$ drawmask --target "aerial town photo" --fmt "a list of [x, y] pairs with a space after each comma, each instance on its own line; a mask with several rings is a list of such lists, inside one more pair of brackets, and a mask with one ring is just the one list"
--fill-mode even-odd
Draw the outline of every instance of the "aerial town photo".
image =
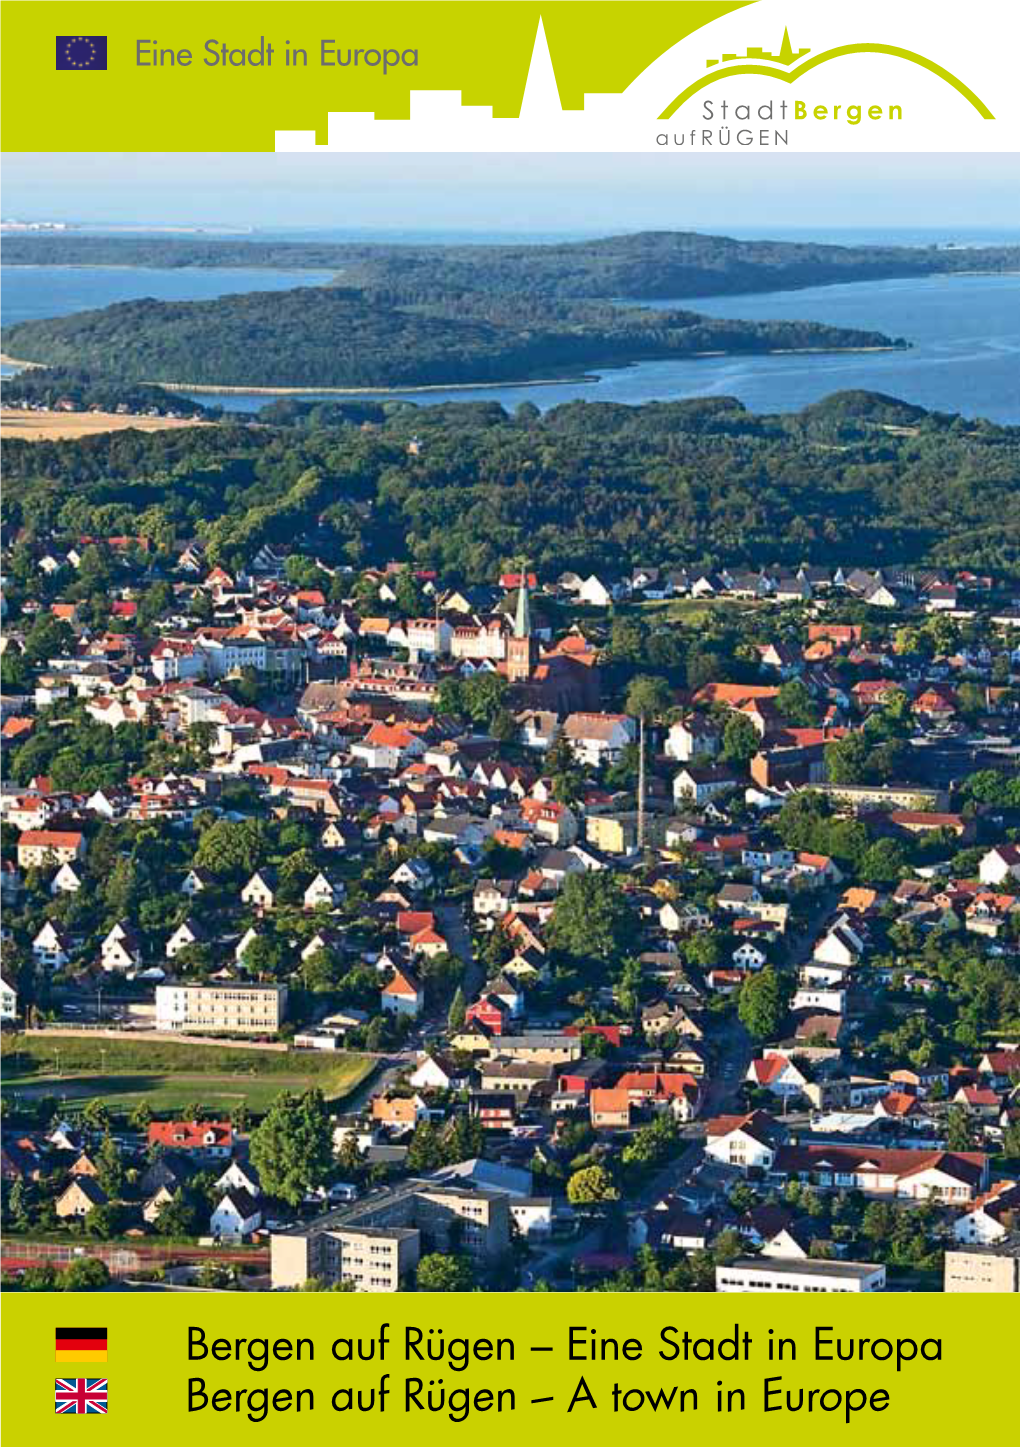
[[[637, 157], [606, 157], [604, 190], [538, 191], [532, 157], [502, 156], [474, 178], [477, 224], [445, 205], [453, 172], [391, 156], [388, 189], [332, 191], [283, 166], [218, 193], [214, 168], [247, 158], [170, 156], [150, 183], [83, 155], [63, 159], [97, 175], [77, 193], [21, 184], [13, 156], [3, 219], [2, 886], [2, 1281], [7, 1290], [386, 1292], [1020, 1292], [1020, 221], [1015, 157], [997, 157], [1002, 225], [911, 224], [897, 158], [778, 158], [769, 171], [813, 166], [798, 217], [778, 227], [765, 195], [698, 194], [640, 195]], [[837, 198], [855, 160], [872, 163], [873, 194]]]

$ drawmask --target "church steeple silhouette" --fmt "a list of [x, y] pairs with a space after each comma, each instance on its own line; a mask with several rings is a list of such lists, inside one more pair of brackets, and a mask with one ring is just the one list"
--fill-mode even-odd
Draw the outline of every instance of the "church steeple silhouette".
[[783, 41], [778, 56], [779, 61], [785, 65], [789, 64], [795, 59], [795, 54], [789, 37], [788, 28], [785, 27]]
[[537, 645], [532, 633], [527, 567], [527, 561], [522, 559], [520, 565], [518, 593], [512, 634], [507, 640], [506, 668], [508, 681], [512, 683], [527, 682], [530, 678], [537, 660]]

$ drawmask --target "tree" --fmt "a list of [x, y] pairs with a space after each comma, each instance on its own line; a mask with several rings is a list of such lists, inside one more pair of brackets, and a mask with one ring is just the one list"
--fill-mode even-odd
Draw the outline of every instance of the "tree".
[[744, 767], [758, 753], [761, 746], [761, 737], [748, 715], [737, 712], [732, 712], [726, 722], [722, 738], [722, 756], [726, 761]]
[[595, 1164], [581, 1169], [571, 1176], [567, 1185], [567, 1197], [572, 1205], [594, 1204], [618, 1200], [620, 1194], [609, 1171], [602, 1165]]
[[161, 1208], [154, 1224], [157, 1234], [174, 1239], [181, 1239], [196, 1235], [203, 1229], [204, 1223], [197, 1199], [193, 1193], [179, 1187], [170, 1201], [165, 1202]]
[[829, 782], [837, 784], [861, 784], [868, 780], [870, 756], [870, 747], [863, 732], [854, 732], [841, 739], [828, 744], [824, 750], [826, 771]]
[[798, 678], [790, 678], [782, 684], [776, 697], [776, 705], [780, 714], [795, 726], [808, 727], [816, 721], [816, 708], [810, 692], [802, 680]]
[[416, 1287], [421, 1292], [460, 1292], [473, 1290], [474, 1282], [473, 1269], [468, 1258], [462, 1255], [431, 1253], [420, 1259], [416, 1272]]
[[723, 946], [718, 934], [711, 930], [697, 930], [684, 941], [683, 952], [685, 959], [704, 971], [718, 967], [723, 961]]
[[895, 883], [902, 879], [906, 869], [906, 853], [903, 847], [898, 841], [891, 839], [879, 839], [868, 847], [859, 863], [859, 873], [862, 880], [868, 884], [878, 885]]
[[282, 943], [276, 936], [258, 935], [246, 947], [242, 956], [242, 962], [246, 971], [263, 979], [272, 979], [283, 970], [285, 962], [285, 951]]
[[952, 1105], [947, 1113], [946, 1126], [946, 1144], [948, 1149], [952, 1151], [969, 1151], [972, 1145], [970, 1121], [966, 1109], [961, 1105]]
[[61, 1274], [60, 1285], [66, 1291], [97, 1291], [105, 1289], [109, 1284], [111, 1278], [109, 1270], [105, 1263], [98, 1259], [86, 1258], [73, 1260]]
[[671, 1157], [679, 1141], [679, 1132], [675, 1120], [668, 1114], [661, 1114], [654, 1122], [639, 1129], [622, 1151], [621, 1159], [625, 1165], [633, 1165], [646, 1168], [660, 1165]]
[[890, 1238], [896, 1223], [896, 1217], [892, 1206], [887, 1202], [871, 1201], [864, 1210], [861, 1226], [862, 1233], [866, 1239], [876, 1244], [887, 1242]]
[[738, 1003], [738, 1016], [751, 1035], [760, 1040], [774, 1039], [778, 1034], [785, 1013], [786, 1005], [778, 976], [772, 967], [768, 966], [759, 972], [748, 976], [741, 988]]
[[305, 988], [314, 992], [326, 992], [334, 989], [342, 977], [344, 965], [335, 952], [327, 948], [316, 950], [302, 965], [301, 972]]
[[301, 1094], [285, 1093], [279, 1096], [251, 1137], [250, 1154], [266, 1194], [279, 1196], [293, 1207], [299, 1204], [309, 1189], [324, 1184], [333, 1169], [333, 1139], [329, 1115], [322, 1093], [316, 1089]]
[[457, 1033], [464, 1028], [466, 1015], [466, 1002], [464, 992], [461, 986], [458, 986], [455, 992], [448, 1011], [447, 1022], [448, 1032], [452, 1035]]
[[549, 938], [556, 948], [575, 956], [589, 956], [608, 961], [620, 952], [631, 931], [630, 912], [616, 878], [608, 872], [570, 873], [566, 878], [556, 902], [548, 930]]
[[109, 1198], [119, 1198], [123, 1192], [125, 1177], [124, 1166], [120, 1150], [107, 1129], [96, 1155], [97, 1177], [99, 1184]]
[[485, 1129], [479, 1120], [459, 1113], [447, 1128], [443, 1136], [443, 1147], [444, 1163], [450, 1165], [480, 1157], [484, 1149], [485, 1139]]
[[627, 692], [625, 708], [626, 712], [633, 717], [649, 720], [660, 716], [668, 711], [673, 702], [673, 697], [664, 679], [654, 675], [638, 675], [631, 682]]
[[224, 818], [217, 821], [204, 831], [192, 862], [196, 868], [205, 869], [220, 878], [248, 876], [265, 861], [268, 850], [268, 834], [264, 821], [249, 819], [238, 821]]
[[407, 1165], [410, 1172], [414, 1174], [424, 1174], [438, 1169], [445, 1163], [442, 1143], [438, 1129], [431, 1121], [426, 1119], [417, 1125], [408, 1148]]

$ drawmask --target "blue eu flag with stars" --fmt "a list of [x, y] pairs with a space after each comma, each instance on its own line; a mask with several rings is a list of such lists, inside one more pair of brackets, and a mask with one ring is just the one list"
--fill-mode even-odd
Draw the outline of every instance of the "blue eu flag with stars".
[[73, 35], [56, 37], [56, 70], [61, 71], [83, 70], [98, 71], [107, 71], [107, 36], [96, 36]]

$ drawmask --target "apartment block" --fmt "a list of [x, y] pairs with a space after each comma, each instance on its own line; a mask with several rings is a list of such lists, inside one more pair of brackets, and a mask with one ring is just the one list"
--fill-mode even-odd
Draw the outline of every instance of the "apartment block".
[[222, 985], [174, 984], [156, 986], [156, 1026], [157, 1030], [261, 1035], [276, 1033], [285, 1017], [287, 1004], [287, 987], [283, 985], [230, 983]]
[[1020, 1293], [1020, 1238], [1014, 1238], [994, 1245], [984, 1246], [973, 1246], [963, 1250], [952, 1250], [944, 1253], [944, 1293]]
[[397, 1291], [404, 1277], [415, 1268], [422, 1254], [460, 1249], [480, 1263], [497, 1261], [510, 1247], [510, 1198], [504, 1193], [453, 1188], [422, 1181], [410, 1181], [367, 1200], [332, 1211], [307, 1224], [271, 1237], [271, 1272], [273, 1289], [295, 1289], [314, 1276], [331, 1285], [341, 1281], [353, 1281], [357, 1290], [371, 1292]]

